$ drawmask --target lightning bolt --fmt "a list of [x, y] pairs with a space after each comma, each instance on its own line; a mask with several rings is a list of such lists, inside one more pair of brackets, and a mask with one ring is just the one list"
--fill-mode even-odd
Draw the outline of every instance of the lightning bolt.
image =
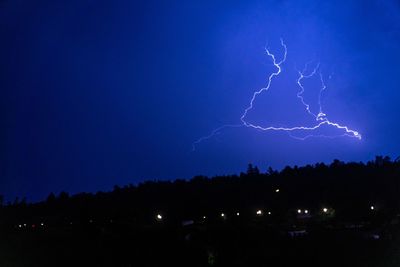
[[321, 88], [318, 99], [319, 111], [319, 113], [317, 117], [317, 120], [322, 119], [327, 115], [322, 111], [322, 104], [321, 99], [323, 92], [327, 88], [323, 79], [322, 73], [320, 71], [319, 73], [320, 79], [322, 87]]
[[236, 128], [245, 126], [242, 124], [226, 124], [228, 125], [223, 125], [215, 129], [208, 135], [204, 136], [200, 138], [194, 142], [193, 141], [192, 147], [192, 151], [195, 151], [196, 147], [196, 145], [200, 143], [205, 140], [209, 139], [219, 134], [223, 129], [230, 128]]
[[307, 72], [308, 65], [312, 62], [308, 62], [307, 64], [306, 62], [304, 69], [301, 71], [297, 70], [299, 76], [297, 80], [297, 82], [298, 86], [302, 89], [297, 93], [297, 96], [305, 107], [308, 114], [315, 118], [318, 118], [318, 115], [314, 114], [310, 109], [310, 105], [305, 102], [303, 96], [305, 89], [302, 83], [301, 83], [303, 79], [308, 78], [310, 78], [314, 76], [319, 67], [320, 63], [317, 64], [317, 65], [309, 75], [305, 74], [306, 70]]
[[255, 100], [258, 95], [265, 91], [268, 91], [271, 85], [272, 81], [272, 79], [280, 74], [282, 70], [280, 65], [286, 61], [287, 53], [287, 47], [283, 41], [283, 39], [280, 39], [282, 47], [284, 48], [284, 55], [282, 59], [278, 63], [277, 61], [274, 54], [270, 53], [269, 49], [265, 47], [265, 50], [268, 56], [271, 57], [273, 65], [277, 68], [277, 71], [272, 73], [268, 78], [268, 81], [267, 86], [255, 92], [254, 92], [249, 105], [244, 111], [240, 119], [244, 126], [248, 127], [252, 127], [255, 126], [251, 124], [244, 120], [247, 115], [248, 111], [252, 109], [253, 108], [253, 104]]
[[320, 67], [319, 62], [315, 67], [309, 74], [305, 74], [309, 63], [305, 63], [305, 67], [302, 71], [298, 71], [299, 77], [297, 80], [297, 83], [301, 90], [297, 93], [297, 97], [301, 100], [299, 101], [304, 105], [307, 112], [309, 114], [315, 118], [317, 122], [320, 121], [318, 124], [313, 127], [306, 127], [309, 129], [301, 129], [304, 130], [316, 130], [322, 126], [325, 125], [331, 126], [337, 129], [344, 130], [344, 132], [342, 135], [330, 136], [320, 134], [318, 135], [309, 134], [304, 137], [297, 137], [289, 133], [290, 136], [296, 139], [303, 140], [311, 137], [315, 137], [334, 138], [347, 136], [348, 137], [353, 137], [361, 140], [361, 135], [357, 131], [353, 130], [346, 126], [341, 125], [338, 123], [330, 121], [327, 117], [327, 114], [324, 113], [322, 107], [322, 100], [321, 102], [323, 92], [325, 91], [327, 87], [324, 81], [323, 76], [321, 72], [318, 73], [320, 78], [321, 86], [318, 97], [319, 114], [312, 113], [310, 109], [310, 105], [305, 102], [302, 95], [305, 91], [304, 87], [301, 82], [304, 79], [310, 78], [314, 76], [317, 72]]
[[[324, 82], [322, 73], [318, 71], [321, 83], [321, 88], [319, 92], [318, 101], [319, 112], [316, 114], [311, 111], [309, 104], [305, 102], [303, 95], [305, 89], [302, 83], [302, 79], [307, 79], [312, 77], [316, 74], [320, 67], [320, 63], [319, 62], [310, 73], [306, 74], [308, 66], [311, 62], [306, 63], [304, 69], [300, 71], [297, 70], [299, 76], [296, 81], [298, 86], [300, 87], [300, 91], [298, 91], [297, 96], [305, 108], [306, 112], [316, 120], [316, 124], [312, 126], [276, 127], [272, 126], [265, 127], [248, 122], [246, 119], [248, 113], [253, 107], [256, 100], [257, 96], [264, 92], [269, 90], [272, 83], [272, 80], [282, 72], [281, 65], [286, 61], [287, 55], [287, 47], [282, 38], [279, 40], [284, 51], [282, 59], [278, 61], [273, 53], [272, 54], [266, 46], [265, 50], [266, 54], [271, 58], [272, 63], [276, 69], [276, 71], [271, 73], [268, 77], [268, 81], [266, 86], [254, 92], [247, 108], [246, 107], [240, 118], [240, 124], [229, 124], [223, 125], [215, 129], [208, 135], [201, 137], [192, 144], [193, 151], [195, 151], [196, 145], [221, 133], [221, 131], [227, 128], [234, 128], [245, 127], [265, 131], [283, 131], [288, 133], [290, 137], [300, 140], [304, 140], [311, 137], [315, 137], [334, 138], [346, 136], [361, 139], [361, 135], [357, 131], [350, 129], [350, 128], [328, 120], [327, 115], [323, 112], [321, 99], [323, 92], [327, 87]], [[330, 126], [345, 132], [341, 135], [333, 136], [309, 134], [303, 137], [299, 137], [291, 133], [298, 131], [315, 131], [323, 126]]]

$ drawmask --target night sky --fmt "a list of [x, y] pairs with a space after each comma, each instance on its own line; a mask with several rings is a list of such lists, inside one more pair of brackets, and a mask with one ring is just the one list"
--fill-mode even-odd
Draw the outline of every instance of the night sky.
[[[367, 161], [378, 155], [388, 155], [394, 158], [400, 155], [399, 123], [400, 41], [400, 1], [336, 1], [156, 1], [137, 1], [47, 0], [1, 0], [0, 5], [0, 120], [0, 193], [11, 199], [17, 195], [32, 200], [44, 199], [50, 192], [71, 192], [109, 190], [116, 184], [136, 183], [148, 179], [190, 178], [195, 175], [234, 174], [244, 170], [250, 161], [264, 171], [270, 166], [279, 169], [287, 165], [300, 165], [331, 161], [336, 158], [346, 161]], [[223, 124], [237, 124], [253, 93], [266, 85], [269, 76], [275, 69], [265, 51], [266, 46], [280, 59], [283, 54], [280, 38], [284, 40], [288, 50], [281, 74], [273, 80], [270, 90], [258, 97], [248, 120], [264, 126], [274, 125], [279, 126], [310, 125], [312, 121], [296, 96], [298, 90], [296, 69], [302, 69], [307, 62], [318, 62], [327, 86], [323, 96], [323, 106], [330, 119], [360, 132], [362, 140], [348, 137], [334, 138], [311, 138], [301, 141], [291, 138], [286, 132], [264, 132], [244, 127], [225, 129], [214, 137], [203, 141], [192, 152], [192, 143]], [[306, 100], [315, 108], [318, 79], [304, 81]]]

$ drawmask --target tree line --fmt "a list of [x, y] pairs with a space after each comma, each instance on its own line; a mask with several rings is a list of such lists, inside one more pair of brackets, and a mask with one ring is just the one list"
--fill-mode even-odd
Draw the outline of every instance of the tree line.
[[180, 221], [190, 219], [199, 220], [205, 216], [216, 219], [222, 211], [229, 216], [239, 212], [245, 216], [252, 216], [257, 209], [273, 212], [274, 218], [289, 218], [298, 209], [308, 209], [313, 214], [320, 213], [322, 208], [327, 207], [335, 211], [336, 218], [351, 219], [362, 218], [371, 212], [371, 205], [376, 213], [394, 216], [400, 211], [400, 163], [387, 157], [378, 156], [373, 160], [366, 162], [343, 162], [335, 159], [331, 164], [319, 163], [313, 165], [286, 167], [279, 171], [269, 168], [264, 173], [256, 166], [249, 164], [246, 172], [235, 175], [229, 175], [210, 177], [196, 176], [189, 180], [159, 181], [146, 181], [136, 185], [115, 186], [111, 192], [79, 193], [71, 196], [64, 191], [57, 195], [51, 193], [44, 202], [28, 203], [24, 200], [1, 206], [1, 219], [4, 224], [25, 221], [35, 221], [44, 220], [55, 224], [70, 221], [80, 222], [93, 220], [100, 221], [114, 220], [135, 224], [151, 222], [156, 214], [161, 214], [168, 220]]

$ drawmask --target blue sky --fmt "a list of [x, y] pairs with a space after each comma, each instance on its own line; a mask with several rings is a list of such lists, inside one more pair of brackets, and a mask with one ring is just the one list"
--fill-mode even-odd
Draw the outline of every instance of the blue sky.
[[[288, 165], [329, 162], [336, 158], [347, 161], [366, 161], [380, 154], [398, 157], [400, 149], [398, 116], [400, 44], [400, 3], [396, 1], [165, 1], [154, 0], [139, 4], [132, 1], [34, 1], [20, 0], [0, 2], [0, 67], [0, 105], [1, 117], [0, 192], [11, 198], [17, 195], [35, 199], [44, 198], [51, 191], [65, 190], [70, 192], [108, 190], [115, 184], [137, 183], [146, 179], [164, 179], [189, 178], [195, 175], [233, 174], [244, 170], [249, 162], [258, 165], [262, 171], [271, 166], [278, 169]], [[197, 145], [192, 153], [192, 143], [223, 124], [237, 124], [253, 93], [266, 85], [268, 77], [275, 69], [264, 49], [266, 45], [278, 57], [282, 56], [281, 37], [287, 46], [287, 59], [282, 65], [282, 73], [272, 83], [269, 91], [260, 95], [247, 119], [260, 125], [308, 125], [313, 123], [296, 97], [298, 91], [296, 70], [311, 60], [319, 63], [327, 85], [323, 95], [323, 107], [330, 120], [346, 125], [362, 134], [362, 140], [346, 137], [333, 139], [315, 138], [299, 141], [282, 132], [266, 132], [245, 128], [225, 129], [216, 136]], [[314, 109], [319, 79], [310, 79], [304, 82], [306, 89], [304, 95]]]

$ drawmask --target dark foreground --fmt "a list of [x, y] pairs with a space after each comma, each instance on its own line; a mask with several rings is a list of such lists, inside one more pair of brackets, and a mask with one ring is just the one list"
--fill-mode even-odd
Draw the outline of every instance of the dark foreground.
[[189, 180], [146, 182], [138, 185], [116, 186], [112, 192], [83, 193], [71, 196], [63, 191], [57, 196], [50, 194], [46, 201], [31, 203], [17, 199], [12, 203], [0, 203], [0, 267], [7, 266], [126, 266], [263, 266], [370, 267], [383, 267], [400, 266], [400, 161], [378, 156], [375, 160], [364, 163], [346, 163], [336, 160], [330, 165], [321, 164], [285, 168], [279, 172], [270, 169], [264, 174], [250, 164], [246, 173], [210, 178], [199, 176]]
[[[323, 228], [317, 225], [295, 228], [275, 227], [263, 221], [254, 221], [249, 223], [221, 221], [210, 224], [204, 223], [185, 226], [169, 226], [162, 223], [139, 228], [131, 228], [111, 222], [106, 226], [100, 226], [93, 222], [86, 225], [60, 227], [56, 228], [26, 229], [11, 231], [1, 236], [0, 259], [0, 266], [169, 266], [336, 266], [358, 266], [362, 267], [375, 266], [400, 266], [400, 233], [397, 224], [387, 226], [386, 230], [378, 232], [363, 225], [351, 226], [352, 228], [330, 226]], [[300, 236], [289, 236], [294, 233]]]

